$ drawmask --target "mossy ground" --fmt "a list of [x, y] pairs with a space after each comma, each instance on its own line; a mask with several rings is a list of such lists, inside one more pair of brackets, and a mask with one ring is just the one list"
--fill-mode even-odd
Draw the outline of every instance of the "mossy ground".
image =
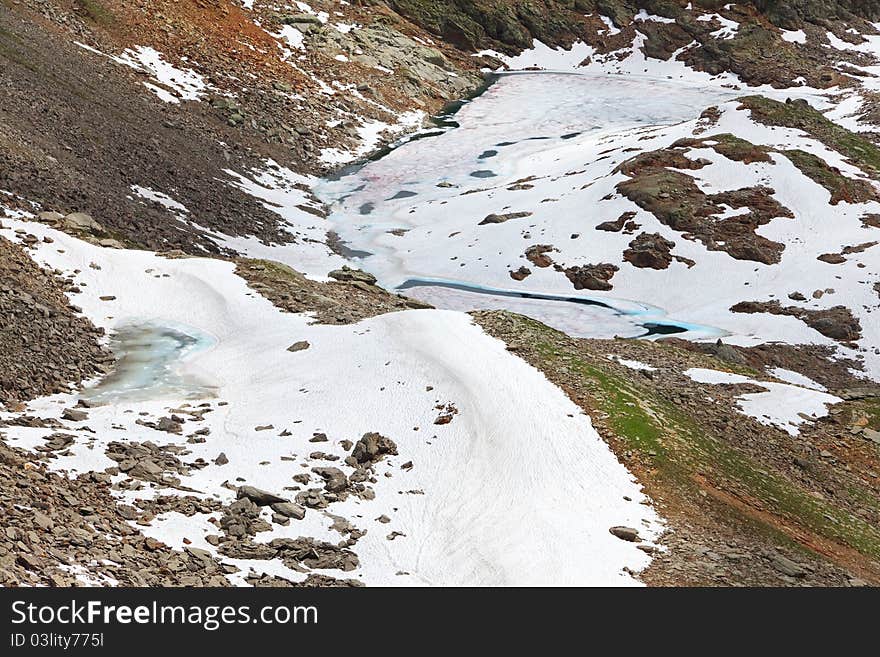
[[114, 16], [112, 12], [97, 0], [76, 0], [76, 4], [83, 9], [89, 18], [95, 23], [105, 27], [113, 24], [114, 20]]
[[[516, 351], [571, 394], [575, 388], [588, 412], [601, 414], [602, 420], [621, 442], [623, 449], [632, 450], [664, 488], [673, 488], [683, 496], [695, 496], [707, 485], [734, 496], [743, 502], [742, 507], [728, 509], [729, 513], [741, 514], [744, 506], [761, 511], [750, 515], [750, 520], [762, 527], [761, 531], [777, 536], [784, 534], [791, 540], [792, 532], [784, 529], [795, 525], [833, 543], [845, 545], [872, 560], [880, 560], [880, 530], [831, 501], [814, 496], [767, 463], [760, 462], [731, 443], [730, 436], [723, 435], [703, 419], [695, 417], [666, 398], [648, 378], [643, 384], [634, 376], [622, 376], [612, 362], [579, 347], [579, 342], [532, 319], [508, 313], [500, 313], [508, 320], [510, 335], [517, 336], [517, 344], [529, 345]], [[868, 499], [876, 506], [876, 497], [870, 490], [854, 490], [854, 497]], [[880, 403], [869, 405], [872, 423], [880, 423]], [[646, 343], [646, 349], [676, 349], [668, 345]], [[713, 362], [714, 368], [731, 370], [730, 363]], [[744, 374], [755, 374], [747, 368], [737, 368]], [[743, 417], [741, 431], [750, 431]]]

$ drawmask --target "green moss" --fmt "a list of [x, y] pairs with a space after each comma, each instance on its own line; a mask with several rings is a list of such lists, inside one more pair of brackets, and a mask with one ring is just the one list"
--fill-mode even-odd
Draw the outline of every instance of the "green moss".
[[873, 398], [861, 401], [858, 407], [868, 418], [868, 427], [875, 430], [880, 430], [880, 398]]
[[757, 162], [771, 162], [767, 147], [762, 146], [758, 146], [746, 140], [728, 133], [722, 133], [706, 138], [717, 142], [712, 148], [718, 153], [731, 160], [748, 163]]
[[93, 22], [100, 25], [107, 26], [113, 23], [115, 18], [112, 12], [101, 4], [98, 0], [76, 0], [77, 5], [82, 8]]

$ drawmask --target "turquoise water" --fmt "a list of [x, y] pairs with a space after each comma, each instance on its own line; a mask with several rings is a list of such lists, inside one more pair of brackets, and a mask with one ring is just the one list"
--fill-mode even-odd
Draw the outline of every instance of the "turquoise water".
[[153, 400], [166, 397], [170, 398], [201, 399], [216, 395], [216, 386], [195, 374], [183, 371], [183, 365], [188, 358], [213, 346], [216, 342], [214, 338], [191, 327], [176, 325], [167, 325], [155, 322], [146, 322], [123, 325], [111, 335], [110, 346], [117, 359], [114, 371], [102, 379], [94, 386], [83, 391], [81, 398], [98, 405]]
[[396, 289], [400, 292], [447, 309], [466, 311], [484, 309], [502, 308], [538, 319], [550, 326], [575, 337], [611, 338], [615, 337], [638, 338], [655, 338], [671, 335], [693, 339], [721, 337], [727, 333], [714, 327], [668, 319], [662, 308], [643, 303], [581, 294], [557, 294], [505, 289], [458, 281], [433, 278], [411, 278]]

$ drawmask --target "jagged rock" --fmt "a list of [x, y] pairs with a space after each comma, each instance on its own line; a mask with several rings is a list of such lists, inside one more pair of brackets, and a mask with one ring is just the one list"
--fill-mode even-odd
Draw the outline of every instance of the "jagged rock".
[[157, 481], [161, 479], [164, 469], [153, 461], [148, 459], [144, 459], [128, 470], [127, 474], [133, 478], [151, 481]]
[[330, 503], [323, 493], [320, 489], [307, 489], [309, 490], [299, 492], [296, 496], [296, 502], [301, 505], [309, 508], [320, 509], [326, 508]]
[[74, 564], [88, 577], [96, 581], [109, 577], [124, 586], [229, 585], [211, 554], [195, 548], [181, 552], [172, 550], [160, 542], [145, 537], [127, 522], [139, 518], [139, 511], [128, 505], [118, 505], [110, 494], [109, 480], [93, 474], [70, 478], [44, 469], [33, 461], [33, 455], [10, 447], [0, 440], [0, 511], [4, 519], [0, 531], [0, 583], [7, 586], [72, 586], [81, 584], [81, 580], [63, 570]]
[[729, 308], [732, 312], [751, 313], [759, 313], [764, 312], [777, 315], [784, 315], [796, 317], [821, 334], [832, 339], [845, 342], [855, 341], [861, 338], [862, 327], [858, 318], [845, 306], [835, 306], [830, 308], [818, 310], [812, 310], [794, 306], [783, 307], [778, 300], [760, 302], [756, 301], [741, 302]]
[[288, 565], [301, 564], [313, 569], [337, 569], [345, 571], [352, 571], [358, 566], [359, 562], [356, 554], [349, 550], [324, 542], [302, 537], [297, 539], [285, 538], [276, 538], [269, 543], [269, 547], [277, 551], [277, 555]]
[[268, 492], [248, 485], [238, 487], [237, 494], [237, 499], [245, 498], [260, 506], [266, 506], [277, 503], [289, 502], [288, 500]]
[[308, 349], [310, 347], [310, 343], [307, 341], [297, 341], [287, 348], [287, 351], [296, 352]]
[[64, 219], [64, 215], [60, 213], [51, 211], [45, 211], [37, 214], [37, 219], [41, 222], [46, 223], [50, 225], [56, 225]]
[[488, 214], [478, 225], [500, 224], [511, 220], [531, 216], [532, 212], [514, 212], [502, 214]]
[[155, 428], [159, 431], [176, 434], [181, 434], [183, 428], [182, 423], [169, 417], [161, 417], [157, 422]]
[[62, 415], [62, 419], [68, 420], [74, 422], [80, 422], [84, 421], [88, 419], [88, 413], [84, 411], [75, 409], [65, 409]]
[[788, 576], [800, 578], [806, 576], [807, 571], [795, 562], [780, 554], [775, 554], [771, 560], [771, 565], [780, 572]]
[[629, 243], [629, 248], [623, 252], [623, 259], [639, 268], [650, 268], [660, 270], [668, 268], [672, 261], [671, 250], [676, 244], [657, 233], [642, 233]]
[[630, 542], [636, 542], [639, 540], [638, 531], [633, 528], [622, 526], [614, 526], [609, 529], [610, 533], [623, 540]]
[[746, 357], [738, 350], [733, 346], [725, 344], [719, 338], [714, 345], [707, 345], [707, 351], [720, 360], [734, 364], [745, 365], [747, 361]]
[[341, 269], [329, 272], [328, 276], [342, 282], [359, 282], [374, 286], [377, 281], [376, 277], [369, 273], [343, 266]]
[[65, 216], [63, 220], [64, 226], [75, 232], [87, 232], [99, 234], [103, 232], [103, 227], [88, 214], [80, 212], [75, 212]]
[[305, 516], [305, 509], [301, 506], [292, 502], [277, 502], [270, 505], [270, 507], [273, 511], [287, 517], [302, 520]]
[[43, 447], [45, 450], [56, 451], [64, 449], [74, 443], [75, 437], [69, 434], [57, 433], [49, 434], [45, 439], [46, 441]]
[[592, 264], [570, 267], [564, 270], [565, 275], [572, 283], [575, 289], [583, 289], [605, 291], [612, 289], [612, 285], [609, 281], [619, 269], [617, 266], [606, 263]]
[[522, 281], [532, 273], [530, 269], [524, 266], [522, 266], [515, 270], [510, 271], [510, 277], [514, 280], [518, 281]]
[[629, 221], [635, 218], [636, 214], [635, 212], [630, 211], [622, 213], [616, 221], [607, 221], [599, 223], [596, 227], [596, 230], [611, 232], [618, 232], [622, 231]]
[[541, 268], [546, 268], [551, 266], [554, 264], [553, 259], [546, 254], [557, 250], [552, 245], [540, 244], [530, 246], [526, 249], [525, 254], [526, 259], [534, 265]]
[[325, 481], [325, 489], [330, 492], [339, 492], [348, 488], [348, 480], [346, 476], [340, 469], [333, 467], [316, 467], [311, 470]]
[[357, 464], [372, 463], [379, 461], [387, 454], [398, 455], [396, 444], [391, 439], [374, 432], [370, 432], [363, 435], [361, 439], [356, 443], [351, 453], [351, 456]]
[[842, 255], [838, 253], [825, 253], [827, 254], [822, 254], [817, 257], [817, 261], [818, 260], [825, 262], [829, 264], [842, 264], [846, 262], [846, 258]]
[[293, 25], [315, 26], [319, 26], [322, 24], [320, 19], [318, 16], [306, 13], [297, 13], [299, 14], [285, 15], [281, 16], [279, 20], [282, 24]]

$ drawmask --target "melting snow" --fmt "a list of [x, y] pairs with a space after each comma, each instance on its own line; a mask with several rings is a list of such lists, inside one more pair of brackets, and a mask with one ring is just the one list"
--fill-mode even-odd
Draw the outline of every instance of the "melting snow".
[[747, 393], [737, 397], [737, 405], [743, 414], [753, 418], [762, 424], [775, 426], [794, 436], [799, 434], [799, 425], [807, 421], [804, 416], [819, 418], [828, 415], [828, 406], [841, 402], [840, 398], [823, 392], [795, 385], [755, 380], [745, 376], [711, 369], [692, 368], [683, 373], [696, 382], [713, 385], [726, 384], [753, 384], [765, 388], [767, 392]]
[[200, 99], [207, 87], [203, 77], [199, 74], [189, 69], [183, 69], [177, 68], [163, 59], [162, 54], [148, 46], [138, 46], [124, 52], [114, 59], [135, 68], [139, 68], [147, 71], [164, 87], [170, 92], [169, 97], [162, 98], [168, 102], [176, 102]]
[[782, 39], [788, 42], [790, 42], [802, 44], [806, 42], [806, 33], [800, 29], [795, 31], [785, 30], [782, 31]]
[[791, 384], [823, 392], [827, 391], [827, 388], [807, 377], [797, 372], [778, 367], [775, 367], [768, 370], [771, 375], [781, 380]]
[[209, 88], [203, 77], [191, 69], [178, 68], [167, 62], [159, 52], [148, 46], [138, 46], [126, 50], [119, 56], [108, 55], [80, 42], [73, 42], [78, 46], [88, 51], [108, 58], [115, 62], [148, 73], [153, 80], [142, 84], [165, 102], [174, 103], [185, 101], [199, 100]]
[[161, 192], [156, 191], [150, 188], [144, 187], [137, 185], [132, 185], [131, 189], [137, 195], [144, 199], [151, 201], [158, 202], [166, 208], [181, 214], [188, 214], [189, 212], [185, 206], [169, 196]]
[[300, 50], [304, 50], [304, 34], [291, 25], [283, 25], [279, 33], [274, 36], [285, 41], [293, 48]]
[[631, 369], [639, 371], [656, 371], [657, 368], [636, 360], [625, 359], [615, 355], [608, 355], [608, 358], [617, 362]]

